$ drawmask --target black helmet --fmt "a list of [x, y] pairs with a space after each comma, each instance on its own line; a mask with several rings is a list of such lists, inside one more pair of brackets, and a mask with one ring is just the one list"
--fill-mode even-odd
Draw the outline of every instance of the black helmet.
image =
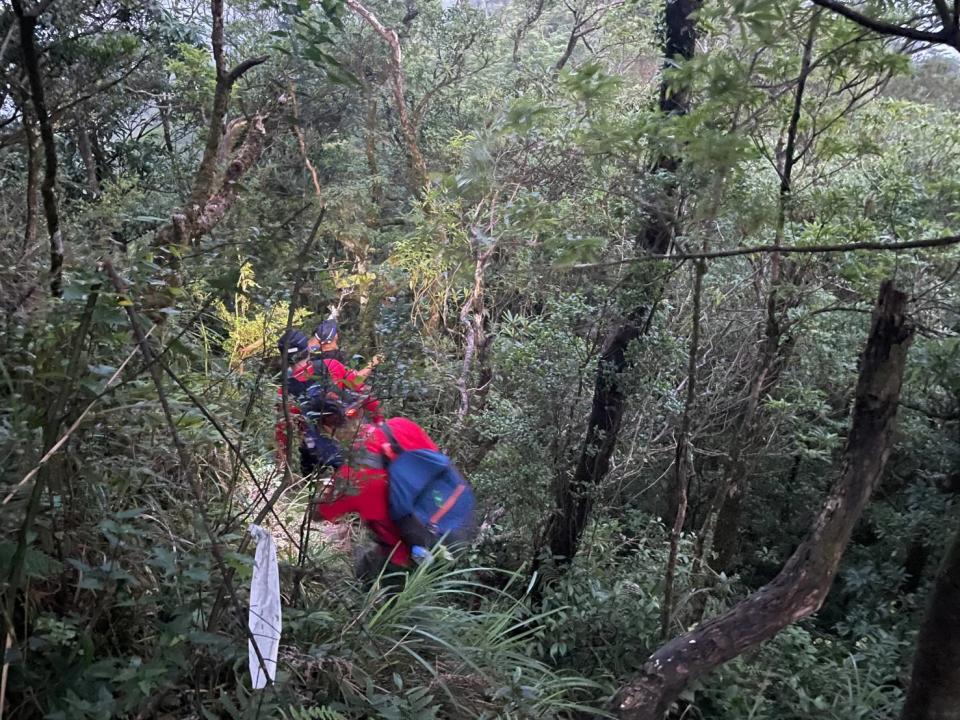
[[281, 355], [285, 352], [289, 355], [299, 354], [308, 351], [309, 340], [303, 332], [295, 329], [291, 329], [283, 334], [279, 339], [277, 346]]
[[338, 327], [336, 321], [329, 319], [320, 323], [316, 328], [313, 335], [322, 343], [329, 343], [338, 335]]

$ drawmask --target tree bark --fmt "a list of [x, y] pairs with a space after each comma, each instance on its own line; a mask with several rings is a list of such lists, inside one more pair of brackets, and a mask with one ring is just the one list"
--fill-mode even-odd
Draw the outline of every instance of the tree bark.
[[97, 164], [93, 153], [90, 133], [78, 112], [76, 119], [77, 143], [77, 148], [84, 165], [87, 186], [87, 190], [92, 200], [100, 196], [100, 188], [99, 179], [97, 173]]
[[38, 180], [40, 169], [39, 141], [33, 122], [25, 117], [24, 121], [27, 155], [27, 175], [25, 201], [26, 216], [23, 240], [23, 248], [22, 255], [32, 252], [37, 240], [37, 206]]
[[457, 412], [458, 421], [462, 424], [471, 410], [471, 402], [472, 390], [468, 387], [475, 357], [479, 346], [483, 345], [486, 340], [483, 329], [483, 312], [484, 276], [487, 264], [496, 247], [495, 241], [485, 250], [476, 249], [474, 287], [461, 309], [459, 319], [465, 330], [464, 355], [460, 375], [456, 383], [460, 397], [460, 405]]
[[[154, 239], [154, 243], [169, 266], [175, 269], [178, 264], [176, 254], [169, 251], [207, 233], [222, 218], [233, 199], [234, 186], [259, 156], [265, 134], [263, 127], [264, 113], [259, 114], [251, 121], [246, 139], [226, 170], [226, 178], [218, 190], [214, 190], [226, 127], [225, 121], [233, 86], [248, 70], [267, 61], [267, 55], [244, 60], [228, 72], [224, 54], [223, 0], [211, 0], [212, 22], [211, 42], [216, 72], [216, 83], [213, 103], [204, 150], [185, 208], [173, 215], [171, 222], [161, 228]], [[174, 282], [171, 275], [167, 280]]]
[[644, 309], [619, 328], [609, 339], [599, 361], [590, 415], [577, 466], [572, 477], [558, 483], [556, 494], [556, 508], [548, 529], [551, 552], [560, 562], [570, 562], [575, 556], [593, 504], [596, 487], [608, 472], [612, 455], [615, 448], [624, 411], [626, 398], [622, 387], [621, 376], [627, 368], [627, 351], [629, 344], [640, 336]]
[[[665, 0], [664, 62], [660, 86], [659, 107], [662, 113], [669, 116], [683, 116], [689, 111], [689, 87], [681, 83], [671, 82], [670, 71], [694, 57], [697, 37], [695, 17], [701, 6], [701, 0]], [[664, 185], [651, 205], [651, 216], [645, 226], [640, 245], [648, 254], [665, 255], [671, 247], [675, 233], [677, 190], [675, 175], [680, 166], [680, 159], [668, 153], [659, 153], [652, 164], [650, 173], [663, 175]]]
[[22, 55], [27, 73], [33, 107], [39, 127], [44, 153], [44, 177], [40, 188], [50, 243], [50, 289], [52, 297], [59, 297], [62, 293], [62, 281], [64, 254], [64, 247], [56, 191], [57, 158], [53, 126], [46, 105], [44, 91], [34, 37], [36, 17], [25, 12], [21, 0], [10, 0], [18, 22]]
[[520, 45], [526, 32], [538, 21], [543, 12], [545, 4], [545, 0], [535, 0], [534, 6], [514, 32], [513, 39], [512, 60], [515, 64], [519, 62], [519, 53]]
[[936, 579], [918, 638], [911, 680], [900, 720], [960, 720], [960, 530], [954, 537]]
[[782, 629], [821, 608], [852, 532], [880, 479], [890, 451], [906, 356], [914, 331], [905, 318], [906, 295], [895, 288], [891, 280], [881, 286], [866, 347], [862, 355], [850, 427], [839, 476], [806, 538], [792, 555], [776, 578], [722, 615], [663, 645], [649, 657], [641, 672], [616, 694], [612, 710], [621, 718], [632, 720], [660, 720], [688, 683], [778, 634]]
[[225, 215], [230, 208], [235, 198], [238, 183], [256, 162], [261, 154], [266, 134], [263, 115], [259, 114], [254, 116], [249, 125], [245, 139], [227, 167], [220, 187], [208, 197], [200, 212], [196, 213], [189, 231], [191, 237], [198, 237], [208, 233]]
[[378, 101], [373, 92], [367, 92], [365, 123], [365, 154], [371, 179], [370, 192], [370, 197], [375, 209], [379, 214], [383, 201], [383, 191], [377, 157], [377, 137]]

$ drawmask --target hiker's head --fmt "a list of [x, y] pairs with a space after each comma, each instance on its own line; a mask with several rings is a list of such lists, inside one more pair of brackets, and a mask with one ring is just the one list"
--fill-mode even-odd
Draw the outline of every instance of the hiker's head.
[[278, 340], [277, 347], [282, 357], [285, 352], [291, 362], [295, 362], [303, 358], [308, 351], [308, 339], [306, 335], [298, 330], [293, 329], [284, 333]]
[[311, 345], [318, 348], [324, 352], [338, 349], [338, 327], [336, 321], [328, 319], [320, 323], [316, 328], [311, 339]]
[[351, 408], [346, 408], [342, 422], [332, 429], [332, 436], [339, 442], [347, 446], [351, 445], [358, 439], [363, 423], [363, 413], [362, 409]]
[[300, 402], [301, 408], [306, 417], [328, 432], [334, 434], [336, 430], [347, 421], [347, 410], [343, 403], [334, 392], [325, 392], [320, 385], [313, 385], [307, 391], [307, 397]]

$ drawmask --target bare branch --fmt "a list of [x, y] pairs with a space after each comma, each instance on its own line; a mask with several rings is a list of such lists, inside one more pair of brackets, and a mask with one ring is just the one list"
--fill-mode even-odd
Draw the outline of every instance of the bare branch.
[[820, 245], [798, 246], [771, 245], [746, 247], [700, 253], [682, 254], [684, 253], [648, 255], [607, 262], [575, 265], [570, 269], [591, 269], [662, 260], [683, 261], [697, 259], [714, 259], [764, 253], [812, 254], [863, 251], [895, 251], [925, 248], [941, 248], [960, 244], [960, 235], [901, 242], [888, 242], [871, 241]]
[[884, 35], [900, 37], [907, 39], [936, 44], [950, 44], [950, 39], [945, 31], [932, 32], [906, 26], [902, 26], [882, 20], [875, 19], [863, 14], [836, 0], [812, 0], [815, 4], [820, 6], [849, 19], [863, 27]]
[[264, 63], [269, 59], [269, 55], [264, 55], [248, 59], [240, 63], [227, 73], [227, 79], [231, 86], [245, 73], [252, 68]]

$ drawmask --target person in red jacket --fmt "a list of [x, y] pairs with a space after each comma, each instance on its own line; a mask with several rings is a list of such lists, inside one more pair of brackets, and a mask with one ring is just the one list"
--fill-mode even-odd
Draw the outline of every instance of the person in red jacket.
[[[335, 381], [355, 392], [365, 395], [371, 395], [365, 384], [373, 370], [384, 360], [382, 354], [377, 354], [366, 367], [360, 370], [353, 370], [347, 367], [345, 355], [339, 348], [339, 338], [338, 325], [334, 319], [327, 319], [319, 324], [309, 339], [309, 349], [313, 357], [324, 362]], [[383, 417], [379, 413], [377, 400], [371, 396], [371, 401], [364, 407], [371, 415], [374, 422], [382, 421]]]
[[[288, 407], [294, 427], [301, 439], [301, 470], [305, 476], [320, 465], [312, 461], [312, 447], [305, 450], [303, 440], [309, 439], [300, 410], [299, 403], [310, 386], [318, 384], [329, 389], [337, 388], [343, 395], [357, 398], [359, 406], [351, 409], [351, 414], [362, 408], [373, 422], [383, 421], [379, 401], [371, 395], [361, 380], [341, 363], [333, 358], [314, 359], [309, 356], [308, 338], [299, 330], [292, 330], [279, 338], [278, 347], [281, 353], [287, 351], [289, 359], [286, 383], [288, 391]], [[277, 388], [278, 408], [278, 420], [275, 427], [275, 437], [278, 463], [282, 466], [286, 460], [288, 443], [286, 421], [282, 406], [283, 386]], [[347, 397], [342, 397], [346, 404], [351, 404]]]
[[374, 423], [383, 421], [383, 416], [380, 412], [380, 403], [371, 393], [358, 373], [348, 368], [335, 359], [327, 358], [315, 362], [322, 362], [333, 382], [340, 388], [366, 398], [362, 404], [363, 409], [369, 414], [369, 419]]
[[[354, 439], [353, 446], [344, 465], [339, 468], [316, 508], [316, 514], [324, 520], [334, 521], [350, 513], [356, 513], [376, 538], [376, 544], [359, 557], [355, 568], [358, 578], [367, 583], [372, 582], [386, 566], [386, 572], [409, 569], [412, 561], [410, 548], [401, 539], [399, 529], [390, 517], [388, 477], [385, 466], [395, 455], [386, 434], [374, 422], [358, 427], [352, 422], [331, 429], [341, 441]], [[385, 420], [402, 450], [438, 450], [437, 446], [421, 427], [409, 419], [398, 417]]]

